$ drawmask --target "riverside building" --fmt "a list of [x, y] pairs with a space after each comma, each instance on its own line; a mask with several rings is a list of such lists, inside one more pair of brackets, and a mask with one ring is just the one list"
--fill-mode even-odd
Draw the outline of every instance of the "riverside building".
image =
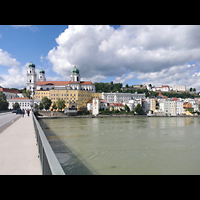
[[95, 85], [90, 81], [81, 81], [81, 79], [79, 71], [76, 67], [72, 68], [71, 72], [70, 81], [46, 81], [45, 75], [45, 71], [44, 70], [40, 70], [39, 74], [38, 81], [33, 85], [36, 75], [34, 68], [35, 70], [35, 65], [32, 63], [29, 64], [29, 69], [27, 77], [27, 89], [33, 88], [37, 88], [34, 91], [34, 99], [40, 100], [44, 97], [46, 97], [52, 100], [52, 105], [58, 101], [58, 99], [65, 100], [66, 104], [66, 108], [76, 107], [78, 111], [79, 111], [83, 110], [87, 108], [87, 104], [92, 98], [96, 98], [100, 99], [102, 95], [99, 93], [95, 93]]
[[32, 91], [33, 95], [36, 90], [45, 90], [56, 89], [65, 89], [67, 86], [67, 89], [77, 90], [81, 90], [90, 91], [95, 93], [95, 85], [90, 81], [81, 81], [81, 79], [79, 71], [75, 66], [71, 71], [70, 81], [46, 81], [45, 72], [44, 70], [40, 70], [39, 72], [38, 81], [36, 79], [37, 75], [35, 69], [35, 64], [31, 63], [29, 64], [29, 68], [27, 72], [27, 84], [26, 89]]
[[102, 99], [106, 100], [109, 103], [129, 103], [130, 100], [143, 99], [145, 99], [145, 93], [141, 94], [140, 94], [136, 92], [132, 94], [132, 93], [105, 93], [103, 91], [102, 95]]

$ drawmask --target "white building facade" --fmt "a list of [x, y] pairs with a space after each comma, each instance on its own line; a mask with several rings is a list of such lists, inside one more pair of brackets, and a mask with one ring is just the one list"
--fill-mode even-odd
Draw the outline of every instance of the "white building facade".
[[109, 103], [123, 103], [128, 104], [130, 100], [136, 100], [145, 99], [145, 93], [141, 94], [137, 93], [137, 92], [133, 94], [131, 93], [104, 93], [103, 91], [102, 95], [102, 99], [106, 100], [108, 104]]
[[152, 90], [153, 91], [155, 92], [156, 91], [169, 92], [170, 90], [169, 86], [167, 85], [163, 85], [160, 87], [153, 87]]
[[168, 100], [170, 99], [164, 100], [165, 99], [159, 101], [159, 110], [165, 114], [165, 115], [169, 115], [174, 116], [183, 114], [183, 103], [182, 101], [178, 101]]
[[[8, 102], [9, 104], [8, 109], [12, 110], [13, 109], [13, 105], [16, 103], [18, 103], [20, 107], [20, 109], [28, 110], [29, 109], [30, 111], [31, 107], [31, 106], [35, 106], [33, 105], [33, 101], [32, 99], [24, 98], [11, 98], [13, 99], [9, 99]], [[39, 105], [39, 103], [42, 101], [40, 100], [34, 100], [34, 105], [35, 103]]]
[[22, 97], [22, 94], [15, 90], [13, 90], [5, 88], [0, 88], [0, 92], [4, 92], [2, 93], [5, 94], [7, 100], [18, 97]]
[[186, 85], [173, 85], [172, 88], [173, 91], [178, 91], [185, 92], [186, 90]]

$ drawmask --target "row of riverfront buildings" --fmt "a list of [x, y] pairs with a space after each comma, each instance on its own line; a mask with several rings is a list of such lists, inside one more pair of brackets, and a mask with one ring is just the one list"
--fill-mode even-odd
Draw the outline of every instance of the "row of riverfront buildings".
[[[52, 100], [52, 105], [60, 99], [65, 100], [67, 109], [72, 110], [76, 109], [77, 111], [88, 110], [93, 113], [95, 107], [96, 111], [94, 112], [98, 114], [98, 111], [103, 109], [116, 110], [125, 110], [125, 105], [129, 106], [130, 110], [133, 111], [138, 104], [141, 104], [145, 113], [153, 113], [159, 115], [175, 115], [190, 114], [187, 112], [187, 108], [193, 108], [194, 110], [200, 112], [199, 103], [200, 99], [176, 99], [178, 98], [169, 99], [160, 93], [158, 97], [146, 98], [145, 93], [141, 94], [137, 93], [118, 93], [120, 92], [112, 93], [96, 93], [95, 85], [90, 81], [81, 81], [81, 78], [79, 70], [76, 66], [71, 69], [70, 81], [47, 81], [45, 75], [45, 70], [40, 70], [37, 77], [35, 64], [31, 62], [28, 67], [27, 74], [26, 90], [32, 91], [32, 99], [23, 98], [22, 94], [14, 90], [0, 88], [0, 90], [6, 94], [9, 105], [9, 109], [12, 109], [15, 102], [19, 103], [21, 109], [31, 109], [35, 103], [39, 105], [43, 97], [46, 97]], [[165, 91], [169, 89], [169, 86], [163, 86], [157, 89], [157, 91]], [[178, 87], [174, 87], [174, 90], [180, 90], [185, 91], [186, 88], [183, 85]], [[149, 84], [147, 90], [155, 90]], [[50, 110], [53, 110], [51, 106]]]

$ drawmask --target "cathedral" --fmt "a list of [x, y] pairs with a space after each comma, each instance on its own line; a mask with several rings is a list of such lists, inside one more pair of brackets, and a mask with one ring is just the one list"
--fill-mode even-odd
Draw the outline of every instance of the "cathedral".
[[36, 90], [48, 90], [55, 89], [78, 90], [83, 90], [90, 91], [94, 93], [96, 92], [95, 89], [95, 85], [90, 81], [81, 81], [80, 72], [79, 74], [79, 69], [74, 66], [74, 67], [71, 71], [70, 81], [46, 81], [45, 72], [42, 68], [39, 72], [38, 81], [37, 79], [37, 75], [35, 69], [35, 64], [32, 63], [32, 61], [29, 65], [29, 67], [27, 73], [27, 79], [26, 88], [27, 92], [28, 90], [32, 91], [32, 94], [34, 94]]

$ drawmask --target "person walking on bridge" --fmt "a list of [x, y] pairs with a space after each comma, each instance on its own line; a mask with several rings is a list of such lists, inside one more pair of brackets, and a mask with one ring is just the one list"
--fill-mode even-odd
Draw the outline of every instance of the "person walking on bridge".
[[22, 109], [22, 117], [24, 117], [25, 111], [26, 110]]
[[27, 114], [29, 118], [30, 111], [28, 108], [27, 113]]

